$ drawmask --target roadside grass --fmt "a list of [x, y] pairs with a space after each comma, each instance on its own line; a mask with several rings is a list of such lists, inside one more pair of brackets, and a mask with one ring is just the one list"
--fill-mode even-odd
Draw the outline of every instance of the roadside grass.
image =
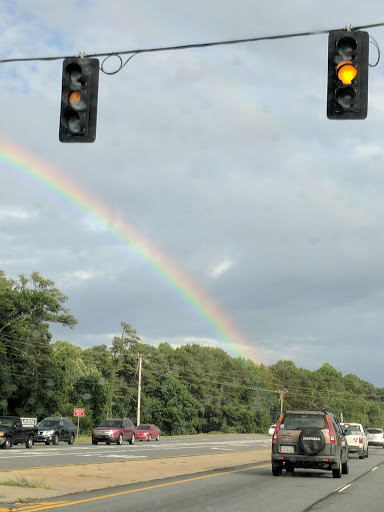
[[22, 475], [15, 475], [12, 479], [0, 481], [0, 486], [10, 486], [14, 487], [33, 488], [42, 488], [46, 489], [50, 488], [45, 485], [45, 478], [41, 478], [35, 477], [29, 479]]
[[76, 443], [87, 444], [91, 444], [92, 442], [91, 435], [79, 435], [79, 437], [76, 437], [75, 440], [75, 445]]

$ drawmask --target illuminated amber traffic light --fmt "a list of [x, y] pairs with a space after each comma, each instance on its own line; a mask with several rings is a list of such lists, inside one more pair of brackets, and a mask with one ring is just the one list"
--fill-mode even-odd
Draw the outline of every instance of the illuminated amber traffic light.
[[357, 31], [346, 31], [333, 31], [329, 33], [328, 50], [328, 83], [327, 106], [327, 117], [330, 119], [363, 119], [367, 117], [368, 94], [368, 69], [369, 47], [369, 36], [367, 32]]
[[63, 64], [62, 87], [61, 110], [59, 136], [60, 142], [94, 142], [96, 137], [97, 106], [98, 94], [99, 70], [99, 59], [83, 58], [71, 58], [65, 59]]
[[355, 66], [353, 66], [351, 62], [347, 61], [343, 62], [337, 66], [337, 75], [340, 81], [344, 84], [352, 84], [352, 83], [355, 78], [357, 74], [357, 70]]

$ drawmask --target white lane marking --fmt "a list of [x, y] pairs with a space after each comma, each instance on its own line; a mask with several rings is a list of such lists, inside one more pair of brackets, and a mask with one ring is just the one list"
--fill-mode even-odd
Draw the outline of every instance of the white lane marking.
[[344, 486], [343, 486], [340, 488], [339, 488], [338, 492], [340, 493], [344, 491], [353, 484], [348, 484]]
[[236, 448], [231, 448], [215, 447], [211, 447], [212, 450], [228, 451], [234, 451], [235, 449]]
[[105, 455], [102, 457], [109, 458], [117, 458], [121, 459], [123, 458], [127, 459], [138, 458], [149, 458], [146, 456], [137, 456], [131, 455], [133, 456], [125, 455]]
[[374, 471], [378, 469], [377, 465], [376, 467], [372, 468], [371, 472], [372, 471]]

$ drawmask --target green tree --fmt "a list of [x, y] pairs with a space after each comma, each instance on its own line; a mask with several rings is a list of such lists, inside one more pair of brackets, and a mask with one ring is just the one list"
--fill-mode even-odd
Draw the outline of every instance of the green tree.
[[0, 270], [0, 351], [1, 355], [0, 382], [3, 396], [1, 404], [3, 413], [26, 414], [44, 414], [52, 400], [50, 384], [55, 376], [55, 367], [51, 364], [52, 348], [50, 344], [51, 336], [49, 329], [51, 323], [59, 323], [72, 328], [76, 323], [75, 319], [64, 306], [67, 297], [54, 286], [54, 281], [42, 278], [38, 272], [32, 273], [30, 279], [21, 274], [18, 280], [7, 278], [4, 272]]

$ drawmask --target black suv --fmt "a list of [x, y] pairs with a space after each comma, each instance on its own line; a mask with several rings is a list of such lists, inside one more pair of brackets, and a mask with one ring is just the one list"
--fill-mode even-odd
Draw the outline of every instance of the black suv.
[[349, 474], [349, 449], [342, 429], [336, 417], [330, 411], [308, 410], [287, 410], [281, 415], [272, 438], [272, 472], [274, 476], [281, 476], [283, 468], [289, 473], [293, 473], [295, 468], [330, 470], [334, 478], [340, 478], [342, 474]]
[[38, 423], [37, 428], [38, 430], [35, 442], [45, 442], [46, 445], [52, 444], [57, 445], [61, 441], [67, 441], [69, 445], [74, 443], [76, 432], [75, 426], [73, 425], [72, 421], [65, 417], [48, 417]]

